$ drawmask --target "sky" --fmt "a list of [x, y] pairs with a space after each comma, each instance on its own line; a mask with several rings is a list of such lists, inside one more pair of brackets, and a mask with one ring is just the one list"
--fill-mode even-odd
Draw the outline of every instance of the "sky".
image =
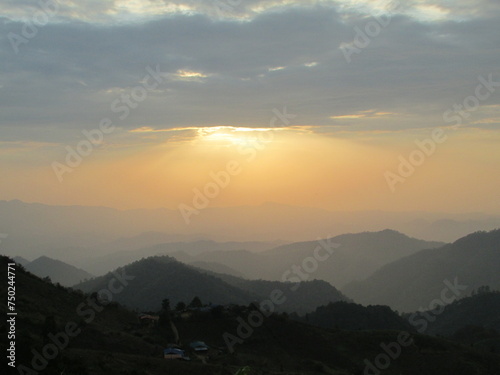
[[63, 205], [94, 205], [124, 209], [165, 207], [180, 210], [262, 204], [267, 202], [341, 210], [476, 212], [500, 214], [500, 147], [500, 0], [417, 1], [201, 0], [176, 1], [148, 0], [101, 0], [57, 1], [0, 0], [0, 199]]

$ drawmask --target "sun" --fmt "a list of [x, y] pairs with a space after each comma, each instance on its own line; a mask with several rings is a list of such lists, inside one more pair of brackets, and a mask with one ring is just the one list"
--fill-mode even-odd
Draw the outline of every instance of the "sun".
[[265, 137], [262, 136], [263, 133], [273, 132], [273, 128], [251, 128], [227, 126], [218, 126], [216, 127], [208, 127], [198, 128], [198, 139], [202, 141], [224, 146], [241, 146], [248, 145], [255, 142], [269, 142], [273, 138], [268, 135]]

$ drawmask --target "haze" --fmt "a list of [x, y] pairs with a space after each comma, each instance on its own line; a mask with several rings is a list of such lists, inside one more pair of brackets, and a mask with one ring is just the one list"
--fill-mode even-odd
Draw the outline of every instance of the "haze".
[[[420, 1], [401, 4], [361, 1], [244, 1], [225, 7], [208, 2], [156, 1], [81, 3], [63, 4], [30, 39], [22, 35], [23, 20], [35, 10], [33, 5], [9, 1], [4, 5], [1, 25], [0, 124], [0, 199], [60, 205], [102, 206], [123, 209], [193, 206], [194, 189], [202, 190], [212, 179], [211, 174], [226, 170], [229, 161], [236, 161], [240, 167], [229, 183], [209, 200], [209, 207], [257, 206], [267, 202], [340, 211], [370, 210], [500, 214], [499, 133], [498, 2], [484, 0], [477, 2]], [[106, 118], [112, 122], [103, 133], [99, 127]], [[92, 141], [90, 150], [80, 143], [87, 142], [87, 133]], [[67, 156], [77, 149], [80, 156]]]

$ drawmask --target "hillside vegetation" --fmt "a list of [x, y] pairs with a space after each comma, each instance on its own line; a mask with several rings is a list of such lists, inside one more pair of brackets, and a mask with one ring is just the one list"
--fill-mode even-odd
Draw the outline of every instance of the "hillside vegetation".
[[432, 300], [440, 299], [444, 289], [449, 289], [452, 294], [447, 296], [448, 300], [453, 295], [461, 298], [471, 294], [473, 290], [483, 286], [488, 286], [492, 289], [500, 289], [500, 229], [489, 232], [477, 232], [460, 239], [453, 243], [437, 249], [423, 250], [382, 267], [366, 280], [352, 283], [341, 289], [344, 293], [357, 302], [363, 304], [381, 304], [390, 306], [399, 311], [411, 312], [419, 309], [428, 310]]
[[[293, 321], [281, 314], [274, 314], [249, 329], [248, 333], [229, 352], [225, 338], [227, 334], [237, 335], [252, 312], [246, 306], [235, 306], [231, 309], [217, 313], [197, 313], [187, 318], [171, 316], [179, 334], [181, 348], [188, 348], [188, 343], [194, 340], [204, 340], [210, 347], [210, 357], [201, 358], [188, 350], [191, 361], [185, 362], [162, 360], [162, 351], [173, 338], [171, 326], [165, 319], [157, 325], [141, 325], [136, 314], [119, 306], [82, 293], [53, 285], [25, 271], [18, 265], [16, 272], [16, 285], [18, 289], [16, 307], [19, 311], [16, 338], [16, 366], [23, 366], [23, 372], [10, 371], [10, 373], [38, 373], [30, 369], [38, 363], [33, 361], [34, 353], [43, 353], [51, 342], [53, 335], [60, 335], [69, 322], [74, 322], [79, 331], [39, 372], [48, 375], [158, 375], [163, 374], [182, 375], [233, 375], [241, 368], [248, 367], [248, 375], [311, 375], [315, 374], [356, 375], [366, 373], [366, 363], [372, 363], [382, 352], [382, 344], [390, 344], [398, 339], [398, 331], [357, 331], [319, 328]], [[436, 375], [446, 373], [461, 375], [497, 375], [500, 368], [500, 356], [479, 351], [444, 340], [411, 333], [409, 346], [402, 349], [397, 359], [392, 361], [384, 374]], [[5, 280], [8, 258], [0, 257], [1, 275]], [[6, 286], [4, 282], [0, 287], [2, 294], [6, 294]], [[7, 348], [3, 339], [0, 348], [5, 352]], [[6, 308], [5, 300], [1, 300], [2, 308]], [[88, 314], [91, 305], [95, 314]], [[5, 321], [1, 327], [5, 331]]]
[[[141, 310], [158, 310], [163, 299], [168, 297], [173, 306], [181, 301], [187, 303], [197, 296], [202, 296], [204, 301], [214, 304], [238, 304], [247, 305], [252, 302], [268, 299], [272, 292], [277, 289], [285, 293], [286, 301], [281, 305], [277, 306], [277, 311], [296, 312], [305, 313], [313, 310], [318, 306], [328, 303], [348, 299], [336, 289], [324, 281], [314, 281], [297, 284], [278, 282], [246, 280], [231, 276], [217, 274], [186, 265], [166, 256], [143, 259], [119, 269], [118, 272], [123, 272], [133, 278], [125, 290], [113, 297], [117, 301], [129, 307]], [[113, 272], [74, 286], [86, 292], [96, 292], [105, 287], [114, 276]]]

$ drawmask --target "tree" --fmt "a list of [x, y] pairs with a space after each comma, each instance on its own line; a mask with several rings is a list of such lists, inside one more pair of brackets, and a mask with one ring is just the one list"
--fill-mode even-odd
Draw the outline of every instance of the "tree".
[[162, 310], [166, 311], [167, 312], [171, 311], [170, 310], [170, 302], [168, 298], [164, 299], [163, 298], [162, 305]]
[[168, 298], [164, 298], [162, 302], [162, 310], [160, 314], [159, 315], [159, 320], [158, 324], [160, 327], [164, 327], [168, 326], [171, 328], [174, 338], [174, 342], [178, 344], [180, 343], [179, 334], [177, 329], [173, 321], [171, 314], [170, 304], [170, 300]]
[[201, 301], [199, 297], [195, 296], [189, 305], [190, 308], [201, 308], [203, 306]]
[[186, 304], [184, 302], [180, 301], [181, 302], [178, 302], [175, 308], [176, 311], [182, 311], [186, 309]]
[[102, 306], [101, 300], [102, 302], [102, 300], [97, 292], [93, 292], [90, 296], [90, 300], [91, 300], [96, 304], [100, 306]]
[[477, 291], [477, 294], [485, 294], [490, 293], [491, 289], [490, 291], [490, 286], [486, 285], [482, 286], [480, 286]]

